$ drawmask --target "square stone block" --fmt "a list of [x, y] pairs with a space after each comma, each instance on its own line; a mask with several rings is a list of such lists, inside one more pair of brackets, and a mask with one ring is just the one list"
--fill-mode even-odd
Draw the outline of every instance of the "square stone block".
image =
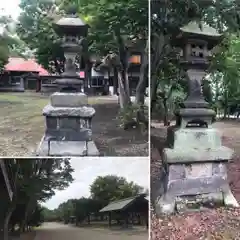
[[222, 192], [227, 189], [228, 185], [228, 183], [225, 177], [217, 176], [212, 176], [210, 177], [206, 177], [196, 178], [186, 179], [175, 181], [170, 182], [169, 181], [167, 190], [170, 195], [171, 192], [171, 195], [175, 196], [194, 195], [203, 194], [215, 192]]
[[50, 144], [50, 153], [49, 151], [50, 156], [84, 156], [88, 154], [87, 152], [87, 148], [86, 144], [88, 144], [84, 141], [52, 141]]
[[206, 128], [188, 128], [190, 129], [184, 128], [186, 129], [180, 129], [174, 132], [174, 147], [184, 147], [202, 149], [210, 149], [220, 147], [222, 144], [221, 136], [220, 132], [216, 129], [212, 128], [204, 129]]
[[56, 92], [50, 96], [50, 101], [52, 106], [57, 107], [77, 107], [85, 105], [87, 105], [87, 96], [83, 93], [70, 93]]
[[163, 161], [168, 163], [188, 163], [207, 162], [216, 162], [227, 161], [233, 158], [233, 150], [224, 146], [212, 149], [205, 149], [189, 148], [187, 144], [185, 147], [180, 147], [172, 149], [170, 148], [165, 148], [163, 151], [162, 158], [163, 156]]
[[50, 156], [48, 155], [61, 157], [66, 156], [66, 157], [73, 156], [71, 157], [83, 156], [99, 156], [100, 154], [97, 148], [95, 143], [92, 141], [88, 142], [84, 141], [52, 141], [50, 144], [50, 152], [47, 151], [49, 151], [48, 146], [48, 141], [46, 140], [44, 135], [35, 153], [38, 156]]
[[95, 109], [94, 108], [89, 106], [73, 107], [55, 107], [49, 104], [45, 106], [43, 110], [43, 114], [44, 116], [61, 117], [72, 117], [87, 118], [91, 118], [93, 117], [95, 113]]

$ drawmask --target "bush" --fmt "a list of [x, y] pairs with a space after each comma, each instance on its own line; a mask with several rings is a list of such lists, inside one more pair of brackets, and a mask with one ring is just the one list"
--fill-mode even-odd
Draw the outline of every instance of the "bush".
[[126, 130], [132, 128], [138, 128], [146, 130], [148, 126], [148, 107], [135, 104], [131, 104], [133, 105], [128, 105], [128, 106], [120, 110], [119, 114], [120, 126], [124, 128]]

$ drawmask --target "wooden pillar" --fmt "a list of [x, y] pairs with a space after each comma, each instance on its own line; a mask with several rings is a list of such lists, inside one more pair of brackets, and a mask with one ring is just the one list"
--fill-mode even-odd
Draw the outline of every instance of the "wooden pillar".
[[142, 224], [141, 223], [141, 220], [139, 212], [137, 215], [138, 221], [138, 225]]
[[113, 94], [117, 94], [118, 92], [118, 77], [117, 70], [114, 66], [113, 73]]
[[111, 217], [111, 212], [109, 212], [108, 221], [109, 219], [109, 227], [111, 227], [111, 219], [112, 215]]
[[37, 81], [36, 92], [42, 91], [41, 90], [41, 78], [39, 77], [35, 80]]
[[129, 217], [127, 212], [124, 214], [125, 218], [125, 223], [127, 229], [128, 227], [128, 222], [129, 224], [128, 217]]

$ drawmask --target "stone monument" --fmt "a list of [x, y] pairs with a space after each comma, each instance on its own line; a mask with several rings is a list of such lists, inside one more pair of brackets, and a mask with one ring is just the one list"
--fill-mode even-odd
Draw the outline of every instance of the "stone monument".
[[95, 113], [95, 109], [87, 104], [87, 96], [80, 91], [83, 84], [79, 76], [76, 72], [75, 61], [76, 56], [81, 54], [84, 44], [82, 44], [84, 41], [88, 31], [88, 26], [79, 18], [78, 18], [73, 8], [68, 16], [62, 18], [54, 24], [54, 28], [57, 34], [61, 37], [65, 58], [65, 71], [61, 74], [61, 78], [59, 78], [55, 81], [58, 87], [59, 92], [52, 94], [50, 98], [50, 104], [44, 107], [43, 114], [46, 119], [46, 130], [37, 151], [37, 155], [44, 156], [98, 156], [99, 152], [95, 144], [92, 139], [92, 134], [91, 125], [92, 119]]
[[231, 191], [227, 179], [227, 164], [233, 155], [233, 151], [226, 147], [222, 146], [222, 138], [220, 132], [211, 126], [215, 113], [204, 99], [202, 92], [201, 82], [206, 73], [211, 55], [211, 50], [218, 44], [222, 37], [215, 29], [203, 23], [201, 27], [197, 22], [190, 22], [189, 24], [181, 28], [173, 43], [176, 47], [181, 47], [182, 51], [180, 63], [186, 71], [189, 82], [189, 90], [188, 95], [182, 107], [176, 114], [176, 125], [168, 127], [167, 140], [167, 147], [162, 152], [163, 169], [161, 177], [161, 195], [156, 201], [156, 210], [157, 214], [170, 214], [176, 212], [188, 211], [194, 209], [201, 209], [207, 207], [212, 207], [221, 205], [239, 206]]

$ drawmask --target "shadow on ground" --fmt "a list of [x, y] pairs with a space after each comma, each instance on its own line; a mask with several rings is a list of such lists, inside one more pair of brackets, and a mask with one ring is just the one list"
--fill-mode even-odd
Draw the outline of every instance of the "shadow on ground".
[[93, 137], [102, 155], [109, 156], [148, 156], [148, 143], [147, 141], [148, 137], [148, 133], [142, 134], [140, 130], [138, 129], [125, 130], [119, 127], [120, 123], [118, 119], [118, 113], [119, 109], [118, 105], [115, 101], [114, 103], [102, 104], [95, 104], [94, 107], [96, 111], [96, 115], [93, 120]]

